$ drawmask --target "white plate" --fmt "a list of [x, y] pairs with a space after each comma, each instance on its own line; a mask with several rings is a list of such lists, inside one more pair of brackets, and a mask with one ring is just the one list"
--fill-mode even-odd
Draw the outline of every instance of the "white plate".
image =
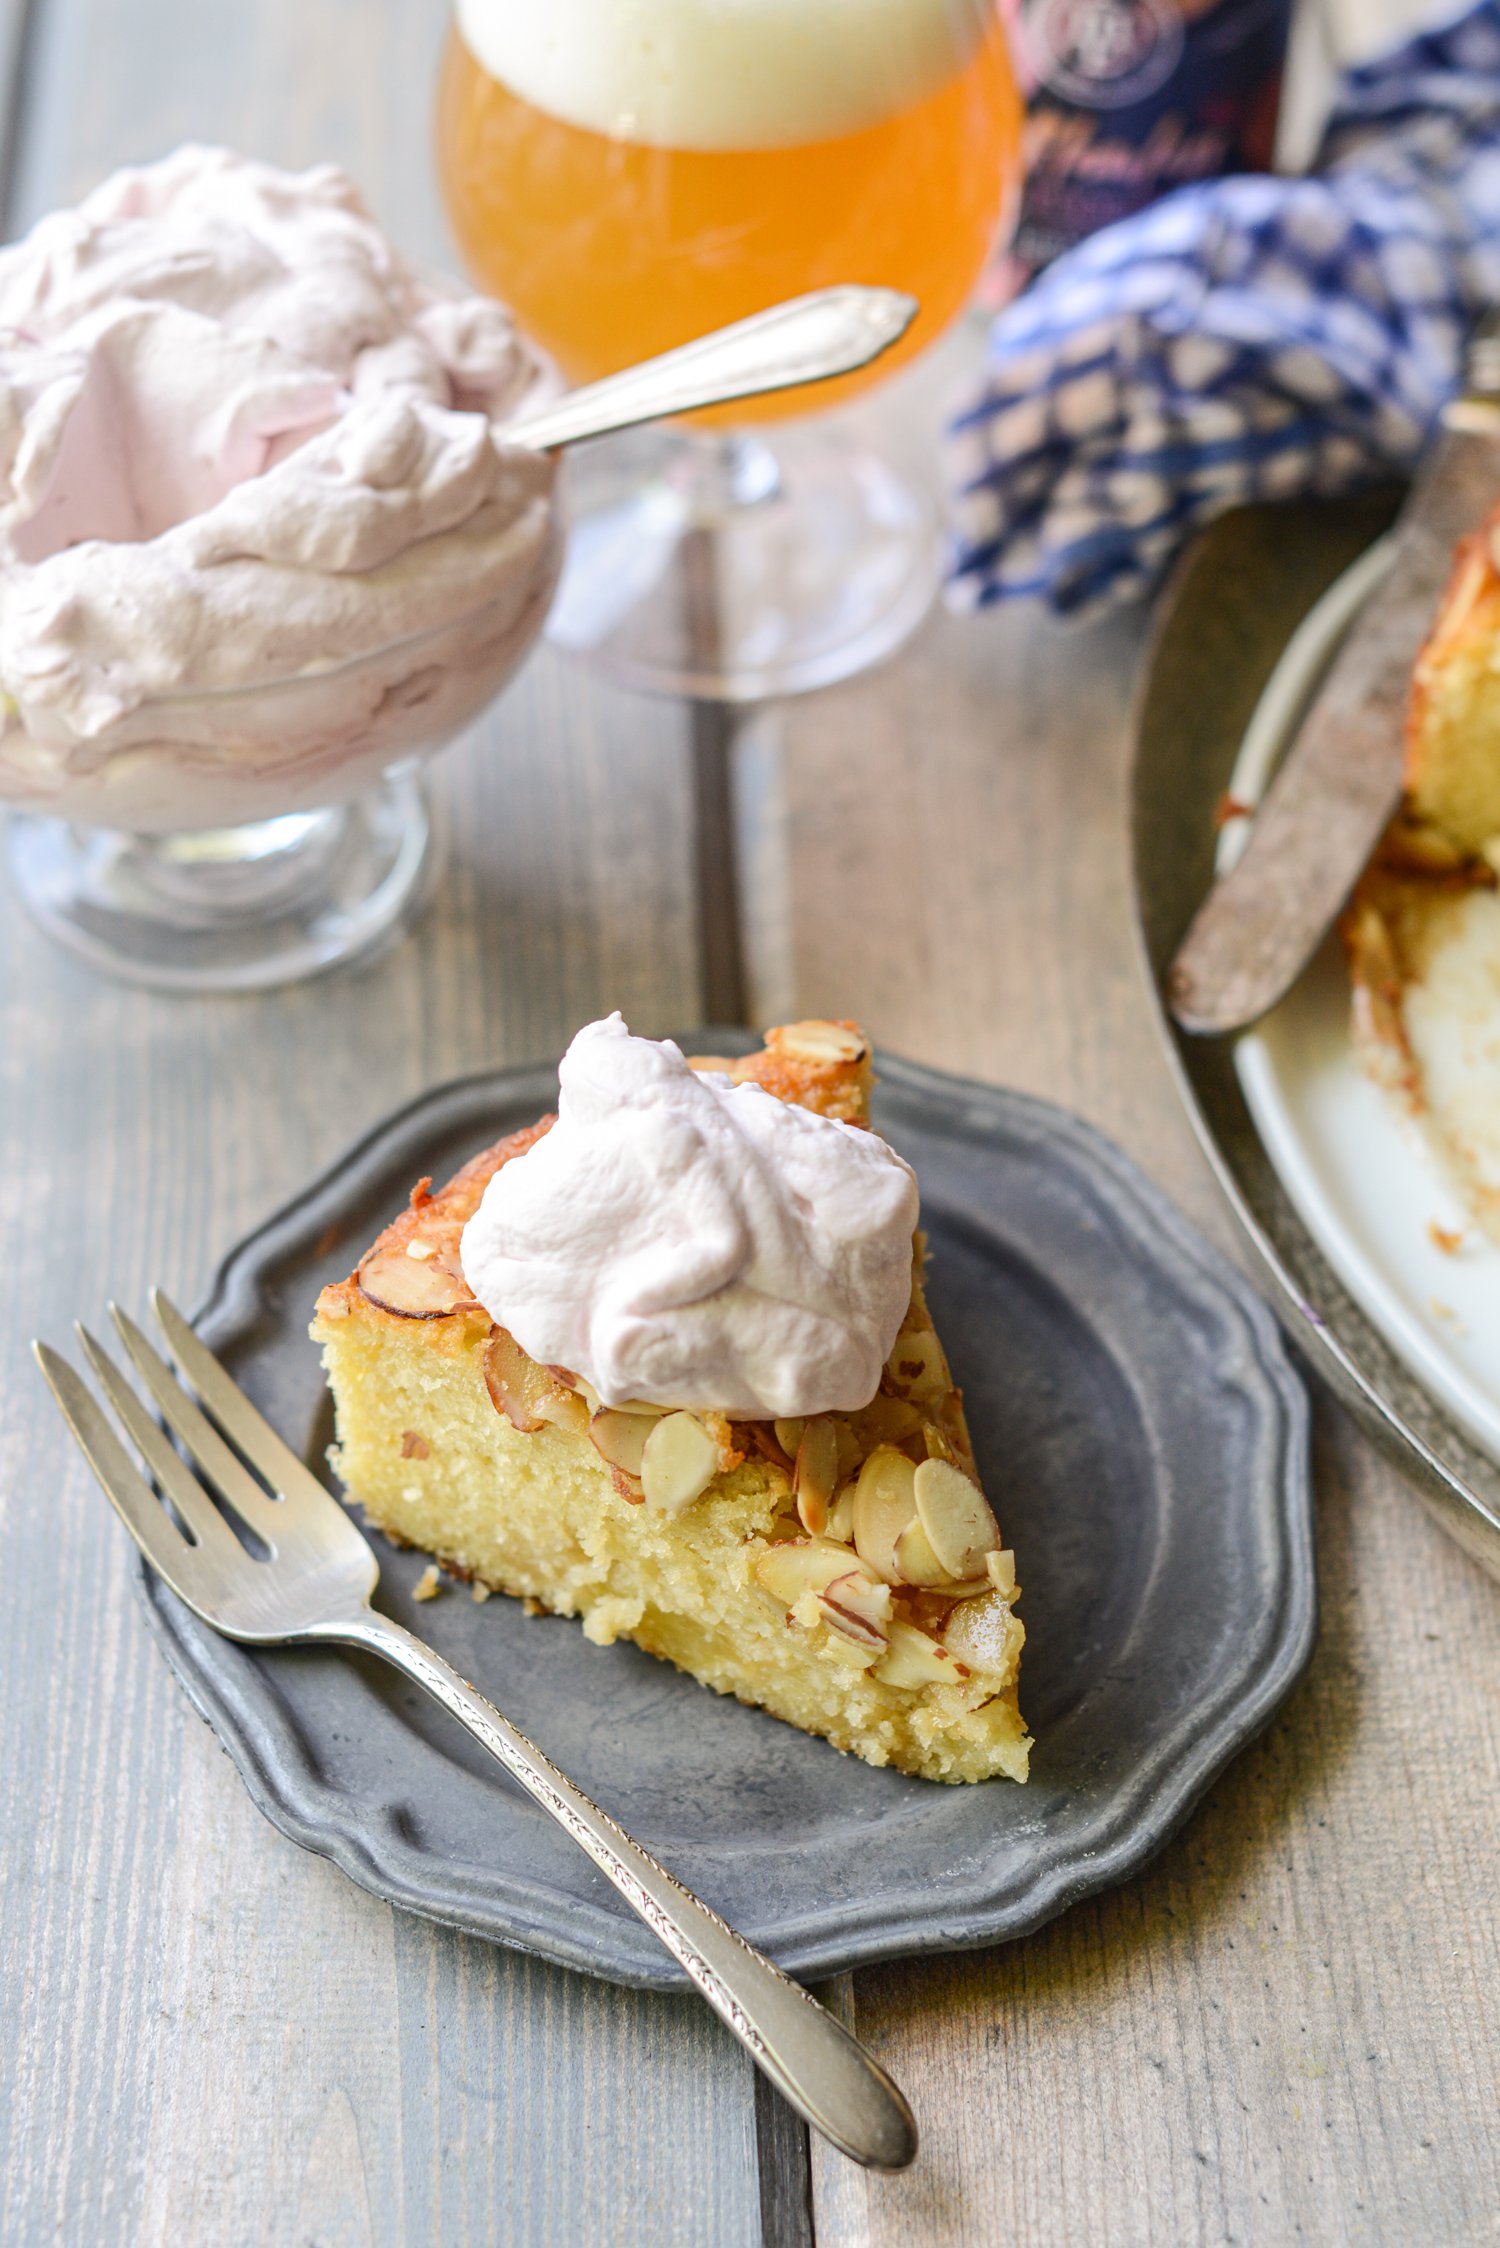
[[[1303, 1223], [1348, 1291], [1450, 1416], [1498, 1464], [1500, 1455], [1500, 1247], [1481, 1235], [1439, 1171], [1414, 1122], [1363, 1071], [1350, 1043], [1348, 979], [1340, 942], [1333, 936], [1283, 1003], [1235, 1047], [1236, 1066], [1244, 1096], [1271, 1162]], [[1249, 806], [1259, 801], [1345, 631], [1390, 565], [1390, 542], [1384, 540], [1337, 580], [1291, 639], [1254, 713], [1232, 775], [1229, 794]], [[1248, 837], [1247, 821], [1228, 824], [1220, 840], [1218, 870], [1227, 870]], [[1456, 1254], [1442, 1249], [1432, 1227], [1463, 1237]]]

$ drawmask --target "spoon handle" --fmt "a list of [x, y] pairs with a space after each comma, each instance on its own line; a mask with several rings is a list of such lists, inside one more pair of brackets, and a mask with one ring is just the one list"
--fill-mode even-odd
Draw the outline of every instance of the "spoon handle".
[[739, 1935], [634, 1841], [505, 1717], [431, 1649], [394, 1620], [367, 1606], [309, 1629], [305, 1637], [353, 1644], [388, 1660], [432, 1695], [573, 1838], [678, 1962], [757, 2065], [804, 2119], [856, 2162], [879, 2170], [899, 2170], [911, 2162], [918, 2146], [916, 2124], [902, 2094], [868, 2052], [814, 1998]]
[[643, 422], [850, 372], [873, 361], [903, 335], [919, 309], [916, 299], [895, 290], [851, 284], [826, 288], [782, 303], [573, 392], [504, 426], [504, 442], [535, 452], [592, 438]]

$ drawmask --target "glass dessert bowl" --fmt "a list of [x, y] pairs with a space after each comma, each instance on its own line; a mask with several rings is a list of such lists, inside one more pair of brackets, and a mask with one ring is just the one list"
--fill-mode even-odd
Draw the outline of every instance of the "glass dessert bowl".
[[782, 303], [565, 397], [502, 306], [408, 268], [382, 238], [345, 177], [328, 167], [298, 176], [191, 146], [141, 172], [125, 172], [0, 255], [0, 804], [13, 807], [9, 856], [22, 899], [48, 932], [100, 969], [166, 989], [247, 989], [290, 981], [364, 952], [397, 924], [424, 866], [428, 826], [412, 768], [462, 730], [501, 689], [539, 635], [560, 576], [563, 539], [555, 493], [557, 448], [650, 419], [849, 374], [901, 343], [919, 309], [909, 296], [876, 286], [834, 286]]
[[415, 766], [454, 740], [504, 686], [541, 631], [561, 563], [561, 534], [553, 536], [522, 585], [461, 618], [398, 638], [334, 666], [235, 687], [164, 696], [135, 708], [128, 736], [95, 762], [57, 774], [55, 747], [33, 739], [12, 709], [0, 725], [0, 800], [12, 806], [8, 840], [11, 874], [30, 913], [49, 934], [93, 965], [126, 980], [177, 990], [255, 989], [295, 980], [366, 952], [399, 924], [418, 890], [429, 850], [429, 822]]
[[248, 988], [293, 980], [367, 949], [396, 924], [420, 881], [428, 828], [412, 768], [465, 726], [505, 683], [539, 635], [558, 577], [562, 545], [552, 457], [507, 441], [507, 426], [555, 392], [555, 376], [501, 306], [405, 264], [335, 167], [295, 174], [191, 145], [154, 164], [117, 173], [73, 210], [56, 212], [0, 254], [0, 804], [11, 807], [10, 863], [24, 903], [49, 933], [96, 966], [136, 981], [177, 989]]

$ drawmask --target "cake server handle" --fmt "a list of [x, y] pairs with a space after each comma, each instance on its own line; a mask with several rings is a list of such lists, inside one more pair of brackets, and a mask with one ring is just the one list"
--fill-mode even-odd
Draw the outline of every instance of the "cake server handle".
[[917, 2128], [908, 2104], [890, 2077], [820, 2003], [736, 1932], [634, 1841], [542, 1752], [427, 1645], [393, 1620], [366, 1606], [355, 1614], [312, 1626], [297, 1636], [353, 1645], [388, 1661], [432, 1695], [576, 1841], [676, 1960], [772, 2084], [808, 2122], [850, 2158], [870, 2168], [891, 2171], [907, 2167], [917, 2151]]
[[533, 451], [547, 450], [655, 420], [851, 372], [871, 362], [902, 337], [920, 309], [917, 299], [891, 288], [848, 284], [828, 287], [776, 305], [565, 395], [505, 424], [499, 432], [504, 443]]

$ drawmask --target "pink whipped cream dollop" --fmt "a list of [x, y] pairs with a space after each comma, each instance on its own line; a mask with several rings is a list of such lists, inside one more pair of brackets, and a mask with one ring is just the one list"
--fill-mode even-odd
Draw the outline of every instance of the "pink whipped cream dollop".
[[533, 1147], [495, 1172], [461, 1238], [462, 1271], [475, 1297], [535, 1360], [568, 1366], [611, 1405], [636, 1400], [766, 1419], [861, 1409], [872, 1399], [909, 1303], [918, 1194], [913, 1171], [877, 1134], [782, 1102], [760, 1087], [691, 1068], [674, 1042], [632, 1037], [618, 1014], [579, 1030], [560, 1066], [557, 1122]]
[[76, 208], [50, 215], [0, 257], [0, 798], [147, 831], [252, 818], [346, 795], [428, 735], [446, 736], [488, 698], [536, 635], [554, 584], [560, 549], [549, 461], [504, 445], [504, 423], [550, 376], [503, 308], [418, 274], [395, 253], [344, 174], [329, 165], [294, 175], [213, 147], [187, 146], [156, 164], [115, 174]]

